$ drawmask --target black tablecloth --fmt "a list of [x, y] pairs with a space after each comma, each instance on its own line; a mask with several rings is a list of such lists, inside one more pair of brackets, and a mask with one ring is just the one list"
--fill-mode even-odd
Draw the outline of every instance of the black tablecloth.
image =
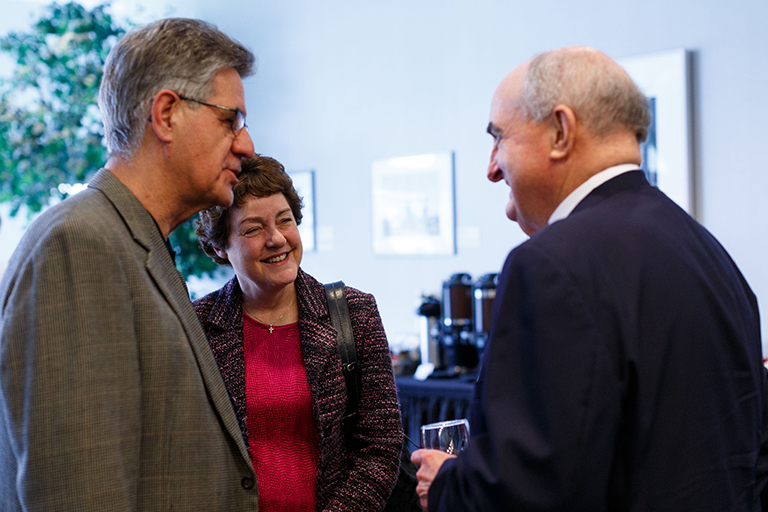
[[474, 387], [474, 380], [469, 381], [462, 379], [428, 379], [420, 382], [412, 377], [397, 377], [396, 382], [400, 404], [404, 431], [407, 436], [418, 445], [420, 445], [420, 426], [425, 424], [459, 418], [466, 418]]

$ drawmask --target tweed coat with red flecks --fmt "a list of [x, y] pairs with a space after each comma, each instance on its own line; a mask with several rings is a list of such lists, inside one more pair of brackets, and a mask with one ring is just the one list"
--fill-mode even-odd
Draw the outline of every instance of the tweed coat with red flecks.
[[[403, 437], [396, 391], [386, 336], [373, 296], [346, 286], [351, 323], [362, 371], [362, 391], [360, 396], [358, 421], [351, 439], [345, 438], [341, 423], [347, 404], [347, 395], [336, 338], [336, 331], [331, 323], [323, 285], [300, 269], [295, 283], [299, 315], [299, 327], [302, 353], [313, 403], [315, 420], [319, 438], [319, 453], [316, 494], [318, 511], [378, 511], [383, 508], [397, 478]], [[246, 442], [248, 442], [245, 391], [242, 307], [242, 291], [235, 276], [222, 288], [194, 302], [194, 307], [208, 338], [231, 399]]]

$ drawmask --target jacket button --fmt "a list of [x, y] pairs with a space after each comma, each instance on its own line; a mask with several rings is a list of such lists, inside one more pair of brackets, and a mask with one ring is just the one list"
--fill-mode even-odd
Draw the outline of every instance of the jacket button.
[[241, 481], [241, 484], [244, 489], [249, 490], [253, 488], [255, 483], [253, 478], [247, 477], [243, 477]]

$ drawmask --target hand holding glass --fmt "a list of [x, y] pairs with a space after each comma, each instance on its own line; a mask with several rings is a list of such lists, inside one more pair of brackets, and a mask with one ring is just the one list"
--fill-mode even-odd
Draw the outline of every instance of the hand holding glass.
[[469, 440], [469, 422], [465, 419], [452, 420], [429, 424], [421, 427], [421, 435], [422, 447], [428, 449], [436, 449], [454, 455], [459, 453], [465, 450]]

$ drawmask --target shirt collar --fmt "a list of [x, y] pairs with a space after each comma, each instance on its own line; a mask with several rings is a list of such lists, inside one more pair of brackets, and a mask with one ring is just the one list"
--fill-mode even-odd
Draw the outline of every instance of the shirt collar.
[[548, 220], [548, 224], [552, 224], [569, 216], [579, 203], [596, 188], [613, 178], [621, 174], [639, 169], [636, 164], [622, 164], [605, 169], [592, 176], [569, 194], [556, 208]]

